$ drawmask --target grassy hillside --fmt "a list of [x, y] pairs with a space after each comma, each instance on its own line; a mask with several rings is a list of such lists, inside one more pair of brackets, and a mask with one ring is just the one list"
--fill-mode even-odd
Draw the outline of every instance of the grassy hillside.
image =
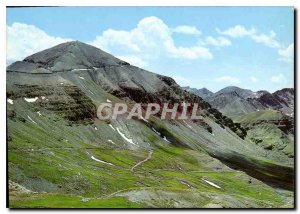
[[259, 121], [264, 121], [277, 120], [281, 118], [282, 116], [282, 114], [278, 111], [268, 109], [270, 110], [262, 110], [256, 111], [249, 113], [246, 115], [240, 116], [236, 118], [235, 117], [235, 121], [242, 123], [251, 123]]
[[242, 116], [236, 118], [236, 122], [241, 123], [244, 127], [248, 129], [246, 139], [262, 147], [266, 150], [276, 151], [282, 155], [292, 158], [294, 157], [294, 140], [293, 122], [293, 118], [288, 117], [283, 115], [281, 112], [273, 110], [261, 110]]
[[[277, 207], [286, 206], [285, 202], [274, 189], [242, 172], [231, 169], [216, 159], [209, 156], [210, 146], [215, 148], [219, 144], [210, 145], [216, 137], [220, 139], [220, 146], [226, 146], [227, 138], [234, 142], [237, 150], [240, 146], [250, 151], [242, 145], [241, 139], [218, 126], [211, 120], [206, 121], [213, 127], [213, 135], [200, 126], [190, 123], [191, 128], [181, 123], [174, 126], [166, 122], [162, 123], [153, 117], [152, 124], [156, 129], [165, 133], [169, 140], [165, 140], [150, 128], [148, 124], [143, 121], [135, 120], [129, 122], [121, 119], [110, 123], [97, 120], [87, 124], [83, 123], [71, 124], [67, 121], [38, 103], [28, 103], [21, 97], [14, 100], [14, 105], [8, 104], [8, 112], [15, 111], [15, 116], [8, 119], [8, 133], [9, 139], [8, 146], [9, 176], [10, 180], [31, 191], [30, 192], [10, 191], [10, 207], [177, 207]], [[121, 129], [129, 138], [133, 138], [140, 146], [134, 146], [124, 140], [121, 135], [117, 133], [116, 128]], [[140, 165], [132, 172], [132, 167], [147, 157], [151, 149], [153, 152], [151, 159]], [[101, 91], [98, 95], [104, 100], [109, 99], [113, 101], [119, 99]], [[212, 182], [220, 187], [220, 189], [210, 185], [207, 181]], [[148, 196], [139, 200], [140, 194]], [[98, 100], [90, 95], [95, 104]], [[197, 139], [200, 132], [204, 138]], [[88, 202], [82, 202], [83, 198], [88, 198]], [[216, 201], [215, 197], [222, 198]], [[106, 162], [100, 162], [94, 159]]]

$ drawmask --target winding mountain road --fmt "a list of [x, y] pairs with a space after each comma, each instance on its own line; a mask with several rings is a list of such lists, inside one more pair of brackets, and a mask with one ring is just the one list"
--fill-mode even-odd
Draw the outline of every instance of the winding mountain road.
[[142, 164], [151, 159], [153, 153], [153, 149], [152, 151], [151, 149], [146, 159], [143, 160], [134, 165], [131, 169], [131, 172], [134, 173], [135, 172], [135, 168]]

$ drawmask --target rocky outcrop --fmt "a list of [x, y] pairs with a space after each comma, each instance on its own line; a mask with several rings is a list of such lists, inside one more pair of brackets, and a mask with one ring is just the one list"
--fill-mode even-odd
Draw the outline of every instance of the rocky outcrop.
[[[38, 106], [43, 109], [51, 111], [55, 113], [68, 121], [78, 123], [91, 123], [96, 116], [96, 107], [93, 103], [90, 98], [85, 95], [77, 86], [65, 85], [57, 85], [57, 87], [50, 85], [41, 86], [39, 85], [15, 85], [14, 91], [7, 91], [7, 98], [14, 100], [21, 98], [26, 102], [25, 99], [36, 99], [36, 101], [29, 104], [34, 106]], [[13, 116], [13, 113], [10, 113], [11, 117]]]

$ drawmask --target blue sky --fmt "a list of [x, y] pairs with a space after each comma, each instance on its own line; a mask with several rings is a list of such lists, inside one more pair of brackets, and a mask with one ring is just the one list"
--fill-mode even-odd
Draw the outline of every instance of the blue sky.
[[111, 53], [124, 60], [153, 72], [171, 76], [181, 85], [199, 88], [206, 87], [214, 92], [229, 85], [234, 85], [253, 90], [266, 90], [273, 91], [286, 87], [293, 87], [294, 73], [293, 65], [294, 35], [293, 10], [291, 7], [51, 7], [37, 8], [7, 8], [7, 63], [22, 59], [27, 56], [41, 50], [69, 40], [77, 40], [91, 44]]

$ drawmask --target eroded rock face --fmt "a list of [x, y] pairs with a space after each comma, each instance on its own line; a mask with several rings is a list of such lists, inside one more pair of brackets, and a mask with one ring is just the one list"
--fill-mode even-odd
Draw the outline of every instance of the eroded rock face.
[[277, 96], [270, 93], [268, 93], [263, 95], [257, 100], [265, 106], [267, 107], [271, 107], [273, 109], [280, 109], [282, 106], [282, 104], [286, 105], [285, 101], [280, 99], [281, 98]]
[[96, 107], [93, 103], [90, 98], [85, 95], [77, 86], [65, 85], [56, 85], [58, 86], [48, 85], [43, 86], [35, 85], [16, 85], [14, 91], [8, 91], [7, 97], [13, 100], [15, 100], [19, 98], [24, 99], [28, 99], [37, 98], [36, 101], [30, 104], [35, 105], [47, 110], [54, 112], [63, 118], [69, 121], [77, 123], [91, 123], [96, 116]]
[[[201, 113], [204, 116], [209, 116], [213, 118], [221, 127], [225, 128], [226, 125], [229, 128], [234, 132], [240, 137], [244, 139], [247, 133], [238, 123], [234, 123], [232, 120], [221, 113], [216, 109], [212, 108], [209, 103], [208, 103], [198, 96], [181, 89], [172, 78], [166, 77], [159, 75], [159, 78], [163, 80], [169, 87], [164, 86], [161, 90], [154, 93], [150, 93], [142, 88], [121, 87], [122, 92], [121, 90], [115, 95], [121, 94], [137, 102], [145, 103], [156, 103], [160, 104], [162, 110], [163, 103], [169, 103], [171, 108], [176, 103], [182, 103], [184, 102], [192, 104], [188, 109], [188, 115], [192, 115], [193, 104], [197, 102], [199, 108], [198, 115]], [[211, 128], [208, 127], [210, 126], [203, 121], [201, 123], [205, 128], [211, 132]], [[182, 108], [181, 105], [178, 109], [178, 114], [182, 113]], [[160, 115], [160, 111], [157, 115]]]
[[294, 135], [294, 118], [286, 116], [283, 116], [281, 120], [275, 121], [274, 120], [274, 124], [278, 126], [278, 128], [284, 132], [284, 133], [288, 134], [290, 133]]

